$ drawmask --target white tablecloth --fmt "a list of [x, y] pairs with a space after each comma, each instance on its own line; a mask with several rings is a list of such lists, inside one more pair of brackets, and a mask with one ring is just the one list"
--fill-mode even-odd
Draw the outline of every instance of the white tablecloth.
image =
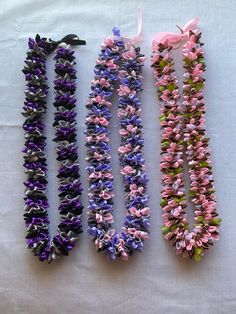
[[[236, 257], [236, 206], [236, 138], [235, 134], [236, 108], [236, 47], [235, 24], [236, 2], [232, 0], [155, 0], [137, 1], [113, 0], [109, 1], [41, 0], [1, 0], [0, 7], [0, 182], [0, 314], [57, 314], [74, 313], [85, 314], [136, 313], [159, 314], [163, 313], [184, 314], [236, 314], [236, 275], [235, 271]], [[84, 139], [83, 133], [86, 113], [85, 106], [93, 76], [93, 70], [100, 45], [104, 37], [110, 34], [114, 25], [119, 26], [125, 35], [131, 36], [136, 34], [136, 12], [138, 4], [143, 8], [144, 16], [142, 51], [146, 54], [147, 58], [144, 69], [144, 90], [142, 94], [145, 147], [144, 149], [148, 175], [150, 179], [148, 187], [152, 212], [150, 240], [146, 241], [144, 253], [133, 257], [126, 263], [121, 261], [109, 262], [104, 256], [96, 253], [93, 243], [89, 242], [86, 232], [82, 234], [77, 246], [69, 257], [50, 265], [40, 262], [25, 248], [23, 214], [23, 198], [24, 188], [22, 183], [25, 177], [22, 165], [23, 160], [21, 151], [24, 141], [22, 129], [23, 118], [21, 112], [24, 100], [25, 81], [21, 71], [27, 47], [28, 37], [37, 33], [57, 40], [69, 33], [77, 33], [81, 39], [87, 39], [87, 45], [76, 48], [78, 75], [78, 133], [80, 148], [81, 173], [84, 190], [82, 200], [86, 209], [87, 201], [87, 180]], [[159, 166], [160, 137], [159, 126], [159, 108], [150, 66], [151, 40], [154, 34], [159, 31], [177, 31], [175, 25], [183, 25], [194, 16], [200, 17], [200, 26], [205, 44], [207, 68], [206, 79], [207, 128], [212, 151], [214, 174], [219, 213], [223, 219], [220, 241], [206, 255], [200, 263], [190, 262], [176, 256], [169, 244], [162, 238], [160, 228], [162, 224], [159, 202], [160, 179]], [[58, 221], [57, 212], [58, 205], [55, 156], [54, 147], [51, 141], [54, 133], [50, 125], [53, 119], [53, 91], [51, 87], [48, 103], [49, 108], [47, 117], [48, 127], [49, 183], [48, 192], [50, 204], [51, 232], [55, 232]], [[116, 149], [119, 143], [118, 123], [115, 112], [118, 106], [114, 105], [114, 117], [112, 121], [112, 135], [113, 161], [116, 193], [115, 208], [116, 227], [120, 228], [124, 215], [124, 203]], [[53, 64], [51, 55], [48, 64], [49, 82], [53, 80]], [[85, 231], [87, 227], [85, 209], [83, 217]]]

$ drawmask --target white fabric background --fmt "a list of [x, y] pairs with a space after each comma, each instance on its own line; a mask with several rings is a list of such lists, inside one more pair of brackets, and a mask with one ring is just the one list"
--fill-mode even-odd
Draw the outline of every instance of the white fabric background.
[[[234, 0], [161, 0], [131, 1], [119, 0], [101, 1], [89, 0], [85, 1], [61, 0], [0, 0], [0, 223], [0, 314], [55, 314], [74, 313], [85, 314], [136, 313], [159, 314], [163, 313], [188, 314], [227, 314], [236, 313], [236, 277], [235, 273], [236, 253], [235, 203], [236, 199], [236, 139], [235, 132], [236, 110], [236, 69], [235, 62], [236, 48], [235, 25], [236, 4]], [[89, 242], [86, 232], [82, 234], [77, 246], [69, 257], [50, 265], [39, 262], [25, 247], [24, 236], [25, 232], [22, 215], [23, 211], [24, 176], [21, 149], [24, 142], [22, 128], [23, 118], [20, 113], [23, 105], [25, 84], [22, 69], [26, 51], [28, 37], [38, 33], [56, 40], [69, 33], [76, 33], [83, 39], [87, 39], [87, 45], [76, 48], [78, 75], [78, 134], [80, 145], [81, 176], [84, 188], [83, 201], [86, 209], [87, 199], [87, 188], [84, 137], [83, 133], [86, 111], [85, 105], [89, 90], [96, 58], [103, 38], [110, 34], [114, 25], [120, 26], [123, 34], [131, 36], [136, 33], [136, 9], [139, 4], [143, 8], [144, 18], [142, 51], [146, 54], [147, 58], [144, 69], [144, 90], [142, 94], [146, 165], [150, 181], [148, 186], [152, 211], [151, 222], [151, 238], [145, 244], [144, 253], [131, 258], [128, 263], [120, 261], [110, 262], [102, 255], [96, 253], [93, 243]], [[211, 141], [215, 183], [217, 191], [218, 208], [223, 221], [220, 241], [206, 255], [201, 263], [193, 263], [176, 256], [169, 244], [162, 238], [160, 228], [162, 223], [159, 202], [160, 177], [159, 168], [159, 108], [150, 66], [151, 42], [152, 36], [159, 31], [177, 31], [175, 24], [183, 25], [194, 16], [200, 16], [200, 26], [205, 44], [207, 71], [206, 78], [207, 128]], [[55, 232], [57, 221], [57, 190], [55, 154], [50, 140], [53, 136], [53, 131], [49, 124], [53, 121], [52, 108], [53, 92], [51, 88], [48, 103], [49, 109], [47, 118], [48, 124], [49, 184], [50, 216], [53, 220], [50, 231]], [[116, 193], [115, 208], [116, 227], [120, 227], [124, 216], [122, 187], [116, 151], [119, 142], [118, 125], [114, 110], [112, 143]], [[53, 78], [53, 65], [51, 56], [48, 65], [48, 74], [51, 82]], [[85, 231], [87, 227], [85, 209], [83, 217]]]

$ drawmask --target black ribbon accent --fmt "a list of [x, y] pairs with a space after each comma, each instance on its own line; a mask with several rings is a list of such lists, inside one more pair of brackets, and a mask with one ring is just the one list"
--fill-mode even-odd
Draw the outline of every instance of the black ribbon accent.
[[[86, 45], [86, 41], [84, 40], [79, 39], [79, 37], [75, 34], [69, 34], [65, 36], [60, 40], [58, 41], [54, 41], [50, 39], [49, 40], [46, 48], [47, 54], [49, 54], [55, 50], [59, 44], [63, 43], [74, 46], [79, 45]], [[37, 43], [38, 42], [41, 40], [40, 36], [37, 34], [35, 39]], [[41, 39], [45, 39], [47, 38], [43, 38]]]
[[57, 44], [64, 43], [72, 45], [86, 45], [86, 41], [84, 40], [80, 40], [78, 36], [75, 34], [68, 34], [59, 41], [58, 40]]

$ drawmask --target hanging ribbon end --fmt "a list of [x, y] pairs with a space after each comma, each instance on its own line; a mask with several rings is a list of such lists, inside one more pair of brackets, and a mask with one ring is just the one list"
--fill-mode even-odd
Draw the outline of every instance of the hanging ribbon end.
[[175, 26], [180, 30], [181, 34], [185, 33], [184, 32], [182, 28], [178, 25]]

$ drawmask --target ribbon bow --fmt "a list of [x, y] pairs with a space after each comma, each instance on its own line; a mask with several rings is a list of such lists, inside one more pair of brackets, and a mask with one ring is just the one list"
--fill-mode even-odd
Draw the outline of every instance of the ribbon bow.
[[195, 30], [199, 20], [199, 18], [194, 18], [185, 24], [185, 25], [181, 30], [181, 34], [175, 33], [161, 32], [157, 33], [153, 40], [152, 45], [153, 50], [157, 50], [158, 44], [160, 43], [164, 44], [165, 43], [169, 44], [173, 46], [173, 48], [177, 48], [180, 42], [186, 38], [187, 37], [190, 30]]
[[138, 45], [142, 40], [142, 35], [141, 37], [142, 29], [142, 22], [143, 24], [142, 18], [143, 12], [142, 14], [142, 9], [139, 7], [138, 6], [137, 13], [137, 26], [138, 32], [137, 30], [137, 35], [131, 38], [127, 37], [120, 36], [120, 32], [118, 28], [116, 27], [113, 28], [113, 33], [115, 38], [122, 38], [123, 41], [129, 43], [131, 43], [133, 45]]

